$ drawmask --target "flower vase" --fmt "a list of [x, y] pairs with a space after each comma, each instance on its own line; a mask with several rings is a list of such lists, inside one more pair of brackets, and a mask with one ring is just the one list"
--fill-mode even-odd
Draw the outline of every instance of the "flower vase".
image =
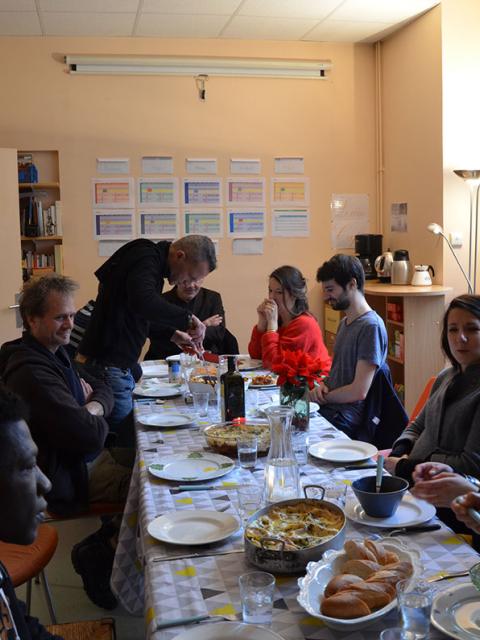
[[308, 393], [309, 389], [306, 383], [297, 385], [287, 382], [280, 387], [280, 404], [293, 407], [292, 432], [306, 432], [309, 428], [309, 398]]

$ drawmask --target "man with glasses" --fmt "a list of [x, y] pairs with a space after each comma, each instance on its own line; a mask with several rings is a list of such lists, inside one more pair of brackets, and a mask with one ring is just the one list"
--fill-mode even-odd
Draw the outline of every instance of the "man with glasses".
[[118, 434], [117, 445], [132, 445], [131, 434], [123, 443], [121, 422], [130, 416], [133, 408], [132, 393], [134, 386], [132, 367], [137, 363], [148, 334], [150, 321], [168, 328], [173, 342], [183, 348], [201, 349], [206, 328], [204, 324], [187, 310], [170, 303], [161, 296], [165, 278], [171, 284], [190, 283], [202, 280], [216, 267], [215, 247], [207, 236], [190, 235], [173, 242], [163, 241], [156, 243], [146, 239], [139, 239], [128, 243], [115, 252], [95, 273], [99, 283], [98, 293], [91, 319], [79, 349], [80, 353], [91, 372], [105, 380], [112, 389], [115, 399], [115, 406], [108, 419], [111, 430]]

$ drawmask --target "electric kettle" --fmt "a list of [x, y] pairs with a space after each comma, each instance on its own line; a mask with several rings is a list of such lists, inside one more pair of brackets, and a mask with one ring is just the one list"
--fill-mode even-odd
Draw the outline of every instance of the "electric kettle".
[[410, 283], [411, 273], [408, 250], [402, 249], [394, 251], [392, 267], [391, 283], [394, 285], [407, 285]]
[[432, 279], [435, 275], [434, 269], [432, 265], [415, 265], [414, 270], [414, 274], [411, 283], [414, 286], [429, 286], [433, 284]]
[[391, 273], [393, 261], [393, 256], [392, 251], [388, 250], [377, 257], [374, 264], [376, 272], [380, 282], [391, 282]]

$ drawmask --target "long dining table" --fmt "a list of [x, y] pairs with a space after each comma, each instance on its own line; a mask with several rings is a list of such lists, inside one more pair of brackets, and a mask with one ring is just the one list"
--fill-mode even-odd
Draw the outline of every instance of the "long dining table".
[[[169, 512], [190, 509], [207, 509], [231, 514], [241, 521], [236, 488], [241, 484], [263, 483], [265, 458], [259, 458], [253, 472], [237, 466], [227, 475], [208, 482], [214, 489], [192, 490], [179, 487], [179, 483], [159, 479], [149, 474], [148, 467], [162, 455], [208, 451], [202, 428], [219, 420], [217, 405], [210, 406], [208, 417], [194, 420], [193, 426], [183, 428], [157, 429], [142, 425], [137, 418], [152, 412], [172, 412], [193, 413], [193, 405], [186, 404], [182, 395], [158, 405], [153, 398], [137, 399], [135, 406], [137, 455], [119, 537], [112, 576], [112, 589], [125, 609], [135, 615], [145, 615], [146, 638], [170, 640], [192, 625], [157, 629], [161, 621], [204, 614], [234, 616], [241, 620], [241, 607], [238, 583], [239, 575], [256, 568], [247, 564], [243, 551], [243, 528], [222, 542], [203, 546], [182, 546], [159, 542], [148, 535], [147, 526], [158, 516]], [[377, 640], [381, 629], [398, 625], [398, 613], [393, 610], [369, 626], [348, 634], [328, 628], [321, 619], [310, 616], [297, 601], [299, 576], [277, 576], [276, 581], [271, 629], [287, 640], [349, 638], [357, 640]], [[449, 572], [466, 570], [478, 561], [478, 555], [463, 539], [441, 523], [441, 527], [434, 531], [410, 533], [402, 537], [407, 545], [414, 545], [421, 553], [425, 577]], [[307, 462], [300, 467], [301, 483], [347, 487], [347, 501], [354, 499], [349, 485], [355, 478], [373, 473], [371, 469], [343, 471], [336, 465], [308, 456]], [[310, 418], [309, 443], [347, 437], [317, 413]], [[373, 534], [387, 535], [387, 531], [348, 520], [346, 538], [364, 538]], [[278, 403], [278, 392], [267, 389], [258, 391], [259, 408]], [[445, 638], [443, 634], [432, 627], [430, 638]], [[438, 585], [447, 586], [469, 579], [458, 578]], [[179, 555], [190, 555], [201, 552], [201, 557], [172, 558]], [[218, 556], [219, 551], [232, 552], [239, 551]]]

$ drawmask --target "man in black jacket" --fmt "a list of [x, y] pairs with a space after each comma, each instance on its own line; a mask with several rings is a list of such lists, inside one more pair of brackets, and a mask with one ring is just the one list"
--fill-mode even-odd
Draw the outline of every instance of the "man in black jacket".
[[[37, 448], [32, 439], [25, 420], [26, 408], [18, 397], [0, 384], [0, 538], [3, 542], [24, 545], [32, 544], [36, 536], [38, 524], [43, 520], [43, 512], [46, 508], [45, 494], [49, 491], [51, 485], [48, 479], [40, 470], [36, 462]], [[25, 605], [17, 599], [12, 583], [0, 556], [0, 638], [9, 640], [62, 640], [57, 636], [53, 636], [33, 618], [25, 614]]]
[[95, 375], [100, 375], [112, 388], [115, 398], [114, 408], [109, 418], [110, 427], [121, 434], [120, 423], [131, 414], [133, 408], [132, 397], [134, 382], [131, 370], [140, 357], [141, 351], [148, 335], [149, 323], [153, 321], [169, 328], [170, 339], [178, 345], [201, 348], [206, 326], [187, 310], [169, 303], [161, 295], [165, 278], [172, 284], [196, 282], [206, 277], [216, 266], [215, 248], [211, 240], [204, 236], [190, 235], [171, 243], [163, 241], [157, 243], [144, 239], [135, 240], [126, 244], [111, 256], [95, 273], [99, 283], [98, 293], [92, 317], [80, 346], [80, 354], [86, 358], [86, 364]]

